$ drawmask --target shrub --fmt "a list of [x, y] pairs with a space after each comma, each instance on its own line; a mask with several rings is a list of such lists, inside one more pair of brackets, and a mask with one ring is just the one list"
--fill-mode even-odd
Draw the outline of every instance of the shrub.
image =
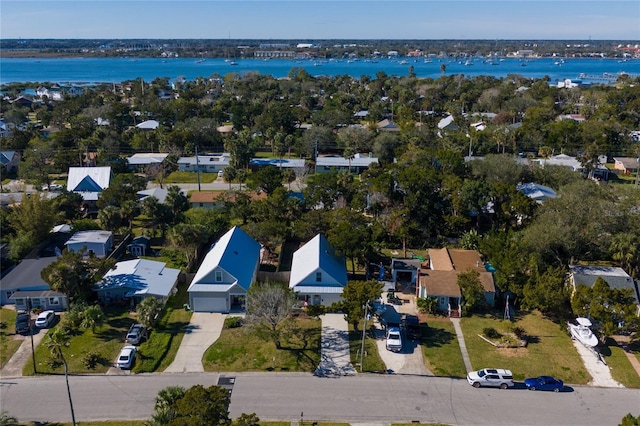
[[53, 357], [49, 357], [45, 362], [46, 365], [52, 370], [54, 370], [58, 368], [62, 365], [62, 361], [61, 361], [58, 359]]
[[491, 327], [487, 327], [483, 329], [483, 333], [487, 338], [494, 339], [498, 339], [502, 337], [502, 336], [495, 328]]
[[428, 313], [433, 315], [437, 314], [438, 308], [438, 299], [435, 297], [429, 297], [425, 298], [417, 298], [417, 307], [421, 313]]
[[9, 326], [8, 325], [6, 321], [0, 321], [0, 329], [5, 329]]
[[237, 328], [242, 326], [243, 324], [243, 319], [240, 317], [231, 316], [226, 318], [224, 324], [225, 328]]
[[87, 353], [82, 357], [81, 361], [84, 366], [89, 369], [95, 369], [95, 368], [102, 360], [102, 356], [98, 353], [94, 351], [92, 351]]
[[306, 314], [312, 317], [317, 317], [326, 313], [326, 307], [322, 305], [310, 305], [306, 307]]
[[518, 326], [514, 326], [512, 330], [515, 335], [517, 338], [522, 340], [526, 335], [526, 333], [523, 327]]

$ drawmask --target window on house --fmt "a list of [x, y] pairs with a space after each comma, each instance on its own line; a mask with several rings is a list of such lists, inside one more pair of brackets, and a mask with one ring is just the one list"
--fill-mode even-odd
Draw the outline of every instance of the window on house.
[[204, 207], [204, 203], [199, 203], [199, 207]]
[[58, 297], [50, 297], [49, 300], [49, 305], [59, 305], [59, 301]]
[[222, 282], [223, 280], [223, 276], [222, 271], [216, 271], [215, 274], [215, 281], [218, 282]]
[[445, 303], [445, 298], [441, 296], [440, 298], [439, 296], [439, 303], [440, 305], [444, 305]]
[[321, 282], [322, 280], [322, 274], [321, 272], [317, 272], [316, 275], [316, 282]]
[[8, 299], [12, 296], [13, 292], [14, 291], [6, 291], [6, 299]]

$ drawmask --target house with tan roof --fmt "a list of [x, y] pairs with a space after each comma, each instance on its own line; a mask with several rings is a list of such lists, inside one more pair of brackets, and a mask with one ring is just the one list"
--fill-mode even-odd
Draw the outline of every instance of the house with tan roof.
[[637, 173], [639, 164], [639, 159], [631, 157], [614, 157], [614, 169], [622, 171], [625, 174], [630, 174]]
[[[236, 192], [232, 191], [197, 191], [190, 194], [189, 201], [192, 208], [202, 208], [210, 210], [224, 207], [225, 202], [234, 202], [238, 197]], [[266, 193], [260, 192], [262, 193], [250, 192], [243, 192], [248, 195], [251, 200], [261, 200], [266, 198]]]
[[458, 274], [474, 270], [479, 273], [479, 279], [484, 291], [485, 300], [489, 306], [493, 306], [495, 301], [495, 285], [492, 273], [487, 272], [479, 253], [475, 250], [469, 250], [441, 248], [441, 249], [428, 249], [429, 258], [428, 263], [429, 267], [421, 269], [418, 276], [418, 285], [416, 291], [416, 295], [421, 298], [434, 297], [438, 299], [438, 309], [449, 314], [449, 316], [456, 317], [460, 315], [460, 306], [463, 301], [461, 291], [458, 285]]

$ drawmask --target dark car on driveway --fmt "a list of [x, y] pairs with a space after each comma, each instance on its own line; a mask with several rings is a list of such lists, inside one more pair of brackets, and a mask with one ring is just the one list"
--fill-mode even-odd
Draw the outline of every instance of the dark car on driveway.
[[527, 378], [525, 381], [526, 388], [533, 391], [536, 390], [551, 391], [558, 392], [563, 391], [564, 387], [563, 381], [550, 376], [541, 376], [539, 377], [531, 378]]
[[15, 330], [16, 334], [24, 334], [30, 331], [30, 323], [31, 319], [29, 313], [25, 311], [18, 311], [17, 314], [15, 326]]

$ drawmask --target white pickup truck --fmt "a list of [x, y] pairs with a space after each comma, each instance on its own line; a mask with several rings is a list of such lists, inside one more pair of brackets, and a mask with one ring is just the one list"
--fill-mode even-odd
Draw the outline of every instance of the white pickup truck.
[[137, 323], [131, 326], [127, 334], [126, 338], [126, 342], [135, 345], [139, 345], [146, 337], [147, 330], [145, 326], [141, 324]]
[[390, 327], [387, 332], [386, 343], [386, 349], [390, 351], [397, 352], [402, 352], [402, 341], [401, 332], [398, 327]]

